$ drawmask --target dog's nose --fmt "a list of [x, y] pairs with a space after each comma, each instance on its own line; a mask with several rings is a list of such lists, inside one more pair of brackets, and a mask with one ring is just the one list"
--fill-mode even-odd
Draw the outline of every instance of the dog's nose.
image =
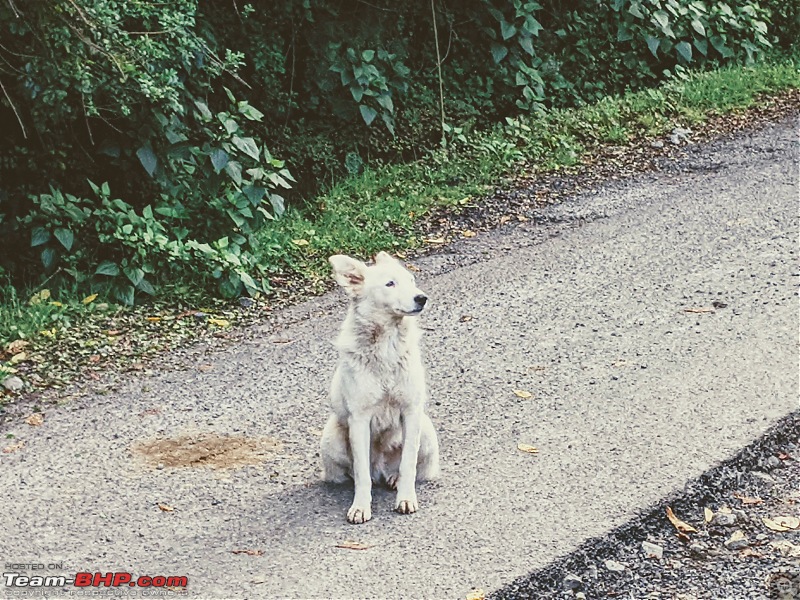
[[421, 307], [424, 307], [428, 299], [428, 297], [424, 295], [421, 294], [414, 297], [414, 299], [415, 303]]

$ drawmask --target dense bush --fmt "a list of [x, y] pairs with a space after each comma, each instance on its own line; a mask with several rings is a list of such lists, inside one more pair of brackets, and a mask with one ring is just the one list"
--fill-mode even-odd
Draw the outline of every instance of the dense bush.
[[[283, 192], [292, 188], [306, 195], [345, 173], [357, 173], [367, 164], [415, 157], [438, 144], [442, 135], [437, 57], [441, 55], [446, 139], [455, 140], [465, 131], [548, 106], [579, 104], [629, 88], [645, 86], [682, 69], [737, 60], [752, 61], [776, 40], [789, 46], [797, 29], [797, 8], [777, 0], [714, 2], [695, 0], [542, 0], [469, 0], [451, 5], [435, 4], [437, 48], [430, 5], [387, 1], [217, 2], [178, 0], [168, 3], [74, 0], [22, 3], [0, 0], [0, 84], [0, 264], [17, 283], [73, 281], [112, 292], [121, 302], [132, 303], [137, 293], [153, 294], [162, 283], [189, 275], [198, 286], [216, 285], [225, 296], [262, 291], [270, 266], [258, 260], [275, 252], [258, 248], [254, 232], [284, 211]], [[490, 148], [487, 152], [513, 152], [513, 148]]]

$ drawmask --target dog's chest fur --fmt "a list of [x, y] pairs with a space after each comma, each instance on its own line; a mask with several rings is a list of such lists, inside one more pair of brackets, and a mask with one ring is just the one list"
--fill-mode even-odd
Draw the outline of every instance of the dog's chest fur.
[[349, 318], [342, 329], [338, 341], [342, 361], [366, 387], [381, 392], [373, 398], [375, 419], [395, 423], [402, 408], [419, 401], [417, 392], [424, 391], [424, 373], [418, 347], [419, 331], [415, 322], [409, 319], [396, 319], [385, 323], [361, 322], [356, 318]]

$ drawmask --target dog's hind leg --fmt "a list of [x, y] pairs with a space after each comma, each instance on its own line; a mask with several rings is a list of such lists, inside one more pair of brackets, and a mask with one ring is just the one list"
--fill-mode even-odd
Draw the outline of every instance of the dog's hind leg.
[[439, 473], [439, 447], [437, 435], [433, 424], [428, 415], [422, 414], [421, 427], [420, 446], [418, 455], [417, 472], [417, 480], [429, 480], [438, 477]]
[[351, 475], [351, 469], [352, 459], [350, 454], [347, 428], [339, 421], [335, 415], [331, 415], [324, 428], [321, 441], [321, 454], [323, 470], [322, 477], [324, 481], [339, 483], [346, 481]]

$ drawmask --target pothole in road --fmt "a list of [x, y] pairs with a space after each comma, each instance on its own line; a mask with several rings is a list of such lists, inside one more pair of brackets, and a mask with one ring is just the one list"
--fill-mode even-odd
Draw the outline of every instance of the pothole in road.
[[207, 467], [217, 469], [230, 469], [261, 464], [281, 451], [282, 446], [279, 441], [272, 438], [252, 438], [241, 436], [227, 436], [214, 433], [202, 433], [191, 435], [185, 435], [169, 438], [161, 438], [135, 443], [132, 447], [133, 455], [141, 457], [151, 468], [188, 468]]

